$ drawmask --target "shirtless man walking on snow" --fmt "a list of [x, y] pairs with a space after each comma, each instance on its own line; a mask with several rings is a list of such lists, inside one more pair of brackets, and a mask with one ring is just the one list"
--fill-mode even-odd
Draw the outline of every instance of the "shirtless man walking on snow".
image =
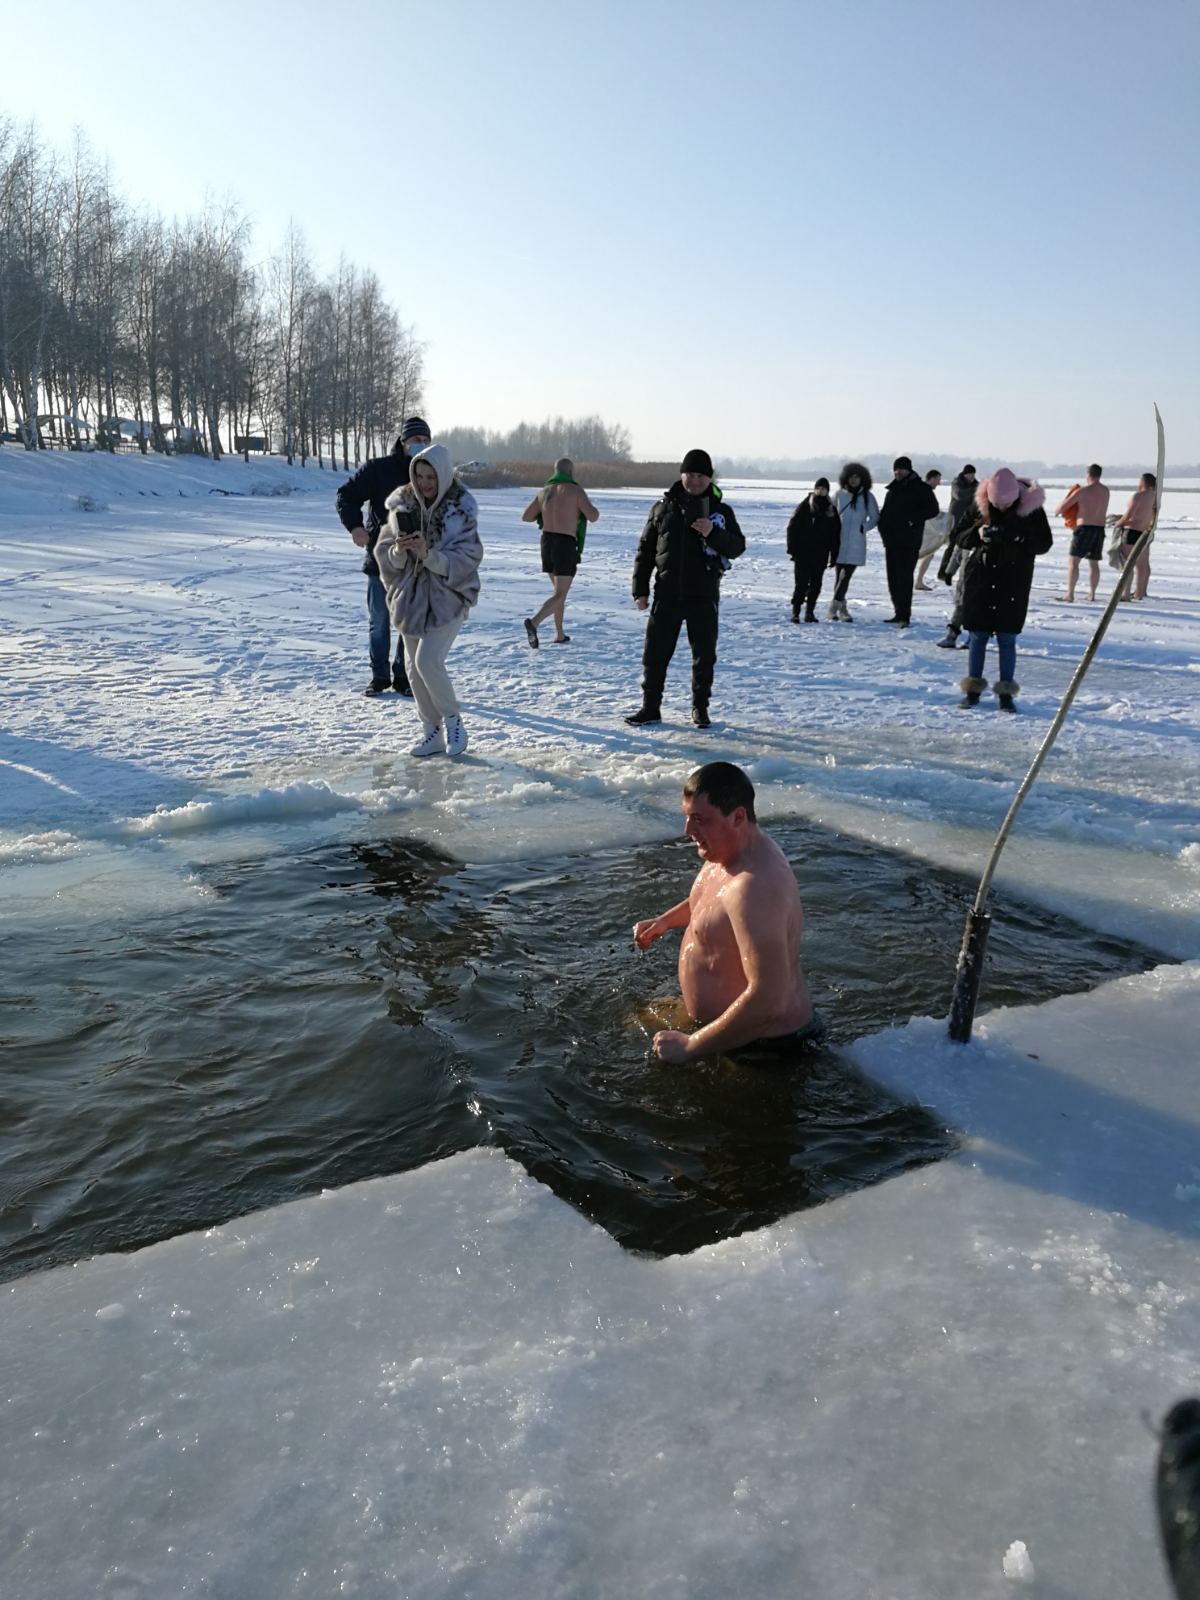
[[796, 880], [784, 853], [756, 824], [753, 786], [743, 771], [732, 763], [714, 762], [693, 771], [684, 788], [685, 835], [694, 841], [703, 863], [687, 900], [654, 918], [638, 921], [633, 930], [635, 945], [644, 950], [671, 929], [684, 929], [679, 958], [679, 979], [685, 1008], [701, 1025], [691, 1035], [670, 1029], [654, 1034], [656, 1056], [670, 1063], [691, 1061], [762, 1042], [784, 1047], [798, 1042], [813, 1023], [813, 1006], [799, 960], [803, 913]]
[[586, 523], [598, 521], [600, 513], [581, 486], [574, 481], [574, 462], [565, 457], [556, 461], [553, 475], [521, 514], [524, 522], [537, 521], [541, 528], [541, 554], [543, 571], [550, 577], [553, 591], [551, 596], [534, 615], [523, 622], [530, 647], [539, 648], [538, 625], [549, 616], [556, 627], [555, 644], [569, 643], [570, 636], [564, 632], [564, 611], [566, 598], [578, 566], [581, 551], [580, 530]]

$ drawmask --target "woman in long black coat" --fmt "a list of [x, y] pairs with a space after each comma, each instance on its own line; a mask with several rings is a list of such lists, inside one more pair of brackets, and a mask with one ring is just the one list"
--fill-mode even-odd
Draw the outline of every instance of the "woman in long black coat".
[[992, 685], [1003, 711], [1013, 712], [1019, 687], [1015, 679], [1016, 640], [1025, 623], [1036, 555], [1049, 551], [1053, 538], [1043, 506], [1044, 492], [1033, 480], [1019, 479], [1007, 468], [1001, 468], [981, 483], [976, 495], [976, 518], [957, 541], [966, 553], [962, 607], [963, 625], [969, 635], [968, 677], [962, 679], [962, 709], [975, 706], [988, 685], [983, 675], [988, 639], [995, 635], [999, 658], [999, 679]]
[[825, 570], [836, 561], [840, 542], [841, 520], [836, 506], [830, 496], [829, 480], [822, 477], [816, 480], [813, 491], [796, 508], [787, 526], [787, 552], [794, 566], [794, 583], [791, 606], [791, 621], [799, 623], [801, 604], [805, 606], [805, 622], [818, 622], [815, 608], [820, 594]]

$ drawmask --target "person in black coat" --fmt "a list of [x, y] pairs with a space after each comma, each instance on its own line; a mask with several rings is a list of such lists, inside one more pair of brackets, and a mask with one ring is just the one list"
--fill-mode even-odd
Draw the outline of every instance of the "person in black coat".
[[378, 697], [390, 687], [403, 696], [412, 695], [404, 663], [403, 646], [398, 634], [395, 657], [391, 662], [390, 622], [384, 587], [373, 552], [381, 530], [387, 523], [386, 499], [395, 490], [408, 485], [411, 459], [431, 443], [430, 428], [423, 418], [415, 416], [407, 419], [389, 455], [368, 460], [337, 492], [335, 503], [339, 518], [355, 544], [364, 551], [362, 570], [368, 579], [367, 602], [371, 680], [364, 692], [369, 697]]
[[805, 606], [805, 623], [817, 623], [816, 609], [826, 569], [836, 562], [840, 544], [841, 519], [831, 498], [829, 480], [821, 476], [815, 482], [813, 491], [796, 508], [787, 526], [787, 552], [794, 567], [794, 584], [791, 603], [791, 622], [799, 623], [801, 604]]
[[925, 522], [940, 512], [934, 488], [913, 473], [911, 460], [903, 455], [894, 461], [892, 482], [888, 486], [878, 524], [886, 556], [887, 581], [894, 612], [888, 622], [905, 628], [910, 625], [915, 570], [920, 553]]
[[1043, 508], [1044, 492], [1034, 481], [1017, 478], [1008, 468], [1000, 468], [980, 484], [976, 497], [976, 515], [958, 540], [967, 557], [963, 578], [962, 618], [969, 635], [968, 676], [962, 680], [963, 709], [975, 706], [988, 686], [983, 674], [988, 639], [996, 635], [1000, 678], [992, 685], [1002, 710], [1013, 713], [1019, 686], [1015, 680], [1016, 640], [1025, 623], [1036, 555], [1045, 554], [1052, 546], [1052, 532]]
[[[701, 728], [710, 726], [708, 711], [716, 658], [720, 579], [729, 562], [744, 552], [745, 542], [736, 518], [713, 481], [712, 460], [704, 450], [690, 450], [683, 459], [680, 478], [651, 510], [637, 548], [632, 585], [633, 601], [640, 611], [650, 610], [643, 655], [642, 706], [624, 719], [633, 726], [661, 721], [661, 702], [667, 668], [674, 652], [681, 626], [686, 625], [692, 656], [692, 721]], [[649, 600], [652, 575], [654, 580], [653, 605]]]

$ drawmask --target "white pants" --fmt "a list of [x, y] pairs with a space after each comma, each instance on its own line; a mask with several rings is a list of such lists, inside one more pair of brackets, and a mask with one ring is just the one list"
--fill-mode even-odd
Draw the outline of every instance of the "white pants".
[[459, 712], [459, 704], [445, 666], [449, 651], [465, 620], [465, 616], [420, 635], [402, 634], [407, 672], [417, 707], [424, 723], [432, 725]]

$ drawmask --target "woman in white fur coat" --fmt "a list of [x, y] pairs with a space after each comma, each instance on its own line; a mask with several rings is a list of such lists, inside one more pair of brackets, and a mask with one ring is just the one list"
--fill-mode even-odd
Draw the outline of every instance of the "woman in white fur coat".
[[387, 496], [388, 520], [374, 551], [385, 588], [391, 621], [403, 640], [407, 672], [423, 725], [422, 738], [410, 751], [414, 756], [461, 755], [469, 743], [457, 697], [445, 666], [449, 651], [479, 593], [479, 568], [483, 553], [478, 531], [478, 509], [473, 496], [455, 477], [446, 447], [434, 444], [417, 454], [410, 463], [410, 483]]
[[844, 464], [839, 476], [839, 488], [833, 502], [840, 517], [840, 540], [835, 562], [837, 576], [834, 592], [828, 611], [829, 619], [850, 622], [854, 619], [848, 611], [846, 596], [854, 570], [866, 561], [866, 533], [877, 525], [880, 509], [872, 490], [872, 477], [867, 467], [855, 461]]

